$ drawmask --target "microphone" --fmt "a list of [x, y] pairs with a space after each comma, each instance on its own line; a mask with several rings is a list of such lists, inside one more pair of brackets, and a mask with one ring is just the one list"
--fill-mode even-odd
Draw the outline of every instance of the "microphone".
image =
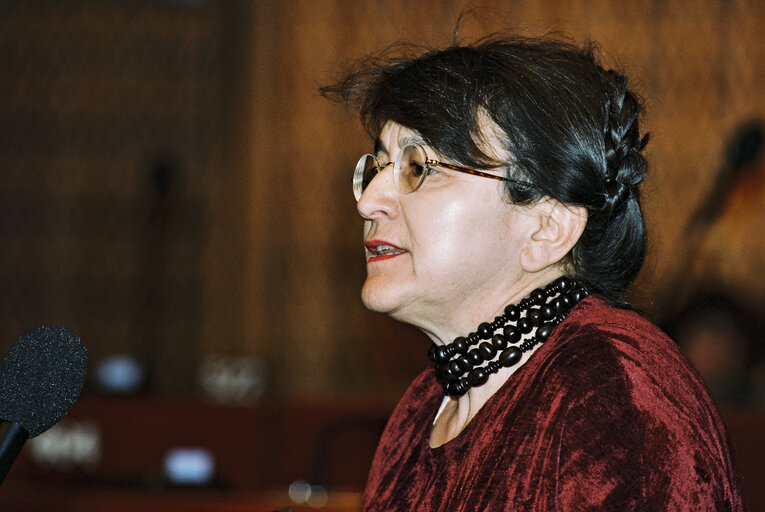
[[3, 481], [26, 439], [36, 437], [51, 427], [66, 415], [80, 394], [85, 378], [87, 363], [86, 350], [79, 337], [68, 329], [55, 325], [43, 325], [29, 331], [20, 338], [0, 362], [0, 484]]

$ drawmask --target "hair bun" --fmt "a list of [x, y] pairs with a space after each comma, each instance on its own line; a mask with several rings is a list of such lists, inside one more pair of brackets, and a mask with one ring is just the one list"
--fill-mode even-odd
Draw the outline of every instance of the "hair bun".
[[600, 211], [609, 217], [613, 216], [626, 201], [630, 194], [631, 188], [632, 187], [621, 182], [615, 178], [605, 180], [605, 188], [604, 203]]
[[633, 191], [644, 180], [645, 162], [642, 151], [648, 140], [648, 135], [640, 138], [638, 117], [640, 110], [640, 101], [628, 90], [626, 78], [610, 70], [606, 75], [609, 79], [611, 94], [606, 105], [606, 121], [604, 126], [605, 156], [605, 170], [603, 191], [604, 201], [600, 211], [609, 217], [616, 215], [631, 196]]

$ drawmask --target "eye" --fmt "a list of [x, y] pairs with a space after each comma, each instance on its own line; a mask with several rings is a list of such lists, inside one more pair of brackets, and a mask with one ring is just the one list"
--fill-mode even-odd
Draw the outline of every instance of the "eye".
[[424, 164], [419, 162], [413, 161], [409, 163], [409, 168], [412, 176], [416, 178], [420, 178], [424, 171]]
[[428, 175], [436, 174], [439, 170], [434, 166], [414, 161], [416, 162], [411, 162], [410, 167], [412, 175], [416, 178], [420, 178], [424, 172]]

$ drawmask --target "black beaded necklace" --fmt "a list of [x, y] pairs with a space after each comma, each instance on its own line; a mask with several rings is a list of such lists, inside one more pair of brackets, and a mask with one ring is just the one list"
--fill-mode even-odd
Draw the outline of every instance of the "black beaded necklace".
[[[514, 366], [520, 361], [524, 352], [547, 340], [553, 330], [566, 316], [573, 306], [589, 294], [581, 283], [564, 276], [543, 287], [533, 291], [516, 305], [511, 304], [504, 308], [504, 313], [496, 317], [494, 321], [481, 323], [475, 331], [464, 337], [457, 337], [452, 343], [445, 345], [432, 345], [428, 353], [429, 359], [435, 363], [437, 377], [443, 383], [446, 394], [453, 396], [462, 396], [469, 388], [479, 386], [487, 382], [490, 375], [498, 372], [501, 368]], [[537, 327], [534, 336], [528, 335]]]

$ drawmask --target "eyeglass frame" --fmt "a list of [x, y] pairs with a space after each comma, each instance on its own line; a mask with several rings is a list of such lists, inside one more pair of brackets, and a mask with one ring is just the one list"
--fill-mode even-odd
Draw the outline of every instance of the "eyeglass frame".
[[[372, 157], [375, 164], [375, 168], [378, 174], [390, 165], [394, 165], [394, 175], [400, 167], [400, 160], [406, 150], [411, 147], [415, 147], [420, 149], [425, 157], [423, 165], [437, 167], [441, 167], [446, 169], [500, 181], [509, 182], [526, 187], [532, 187], [531, 184], [496, 175], [486, 172], [470, 168], [442, 162], [435, 160], [429, 158], [425, 149], [422, 145], [415, 143], [409, 143], [401, 149], [395, 161], [390, 161], [383, 165], [381, 165], [376, 155], [369, 153], [362, 155], [357, 162], [352, 178], [353, 190], [358, 203], [365, 189], [361, 188], [364, 172], [364, 168], [362, 165], [367, 157]], [[409, 194], [415, 192], [421, 187], [428, 175], [425, 171], [416, 186], [410, 191], [405, 192], [400, 190], [397, 180], [393, 180], [400, 194]], [[357, 184], [359, 192], [357, 193]], [[360, 179], [356, 178], [360, 175]]]

